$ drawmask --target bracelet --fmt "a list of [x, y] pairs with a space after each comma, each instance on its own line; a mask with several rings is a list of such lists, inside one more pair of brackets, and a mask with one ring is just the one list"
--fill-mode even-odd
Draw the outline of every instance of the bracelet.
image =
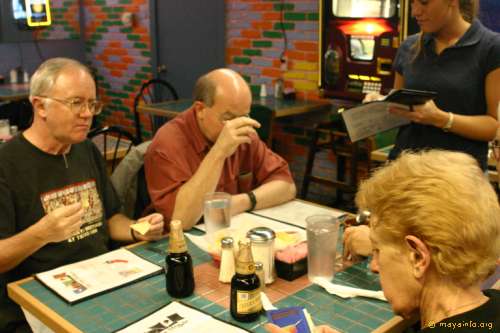
[[130, 228], [130, 232], [133, 242], [137, 242], [139, 241], [135, 235], [134, 233], [134, 229], [132, 228]]
[[251, 206], [250, 204], [250, 208], [246, 211], [248, 212], [253, 211], [255, 209], [257, 202], [255, 194], [251, 191], [246, 193], [248, 196], [250, 200]]
[[447, 123], [442, 128], [443, 131], [448, 132], [451, 128], [453, 124], [454, 116], [455, 115], [451, 112], [448, 112], [449, 115]]

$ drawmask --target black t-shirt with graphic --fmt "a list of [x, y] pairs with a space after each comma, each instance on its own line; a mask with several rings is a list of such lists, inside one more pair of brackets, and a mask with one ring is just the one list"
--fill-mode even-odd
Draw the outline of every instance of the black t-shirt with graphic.
[[[119, 212], [120, 203], [106, 172], [105, 162], [96, 146], [89, 140], [71, 146], [70, 152], [66, 156], [46, 154], [25, 139], [23, 135], [19, 135], [9, 142], [0, 146], [0, 239], [8, 238], [24, 230], [38, 221], [44, 216], [56, 208], [76, 202], [81, 202], [84, 208], [84, 222], [79, 233], [66, 241], [55, 243], [49, 243], [34, 253], [11, 271], [0, 275], [0, 308], [6, 300], [5, 284], [33, 274], [92, 257], [108, 251], [109, 235], [107, 219]], [[0, 321], [4, 311], [0, 309]]]

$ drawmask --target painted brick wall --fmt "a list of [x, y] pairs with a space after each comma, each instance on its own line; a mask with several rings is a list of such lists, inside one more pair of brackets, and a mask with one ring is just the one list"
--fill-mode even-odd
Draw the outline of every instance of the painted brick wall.
[[[293, 0], [283, 2], [279, 0], [228, 0], [227, 5], [226, 27], [227, 35], [226, 64], [246, 77], [251, 86], [254, 93], [258, 93], [260, 84], [265, 84], [268, 93], [272, 94], [274, 83], [278, 78], [284, 78], [286, 87], [295, 89], [299, 97], [318, 98], [317, 84], [318, 54], [318, 0]], [[284, 32], [287, 38], [287, 50], [285, 54], [287, 61], [283, 66], [279, 59], [285, 47]]]
[[[135, 133], [132, 110], [134, 97], [143, 82], [151, 78], [151, 63], [149, 23], [149, 0], [84, 0], [86, 51], [86, 57], [91, 67], [96, 70], [100, 97], [106, 104], [103, 114], [99, 116], [98, 121], [104, 124], [118, 124], [123, 126]], [[121, 19], [123, 13], [134, 13], [134, 23], [132, 27], [124, 26]], [[142, 124], [150, 124], [147, 120], [143, 118]]]
[[78, 0], [53, 0], [50, 2], [51, 6], [52, 25], [40, 31], [39, 38], [44, 39], [80, 39], [80, 23], [79, 10], [80, 6]]

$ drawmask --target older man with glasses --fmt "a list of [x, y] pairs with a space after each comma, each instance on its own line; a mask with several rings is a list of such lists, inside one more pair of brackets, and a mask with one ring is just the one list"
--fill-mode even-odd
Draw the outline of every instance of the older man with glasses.
[[86, 140], [93, 116], [101, 112], [102, 103], [96, 100], [96, 86], [89, 69], [77, 61], [64, 58], [54, 58], [43, 63], [33, 75], [30, 86], [30, 98], [34, 111], [34, 121], [30, 128], [1, 146], [0, 151], [0, 332], [15, 331], [19, 321], [23, 319], [18, 307], [8, 300], [5, 287], [6, 283], [69, 263], [89, 258], [107, 252], [110, 239], [127, 242], [135, 240], [155, 240], [163, 237], [163, 217], [158, 213], [142, 218], [151, 225], [145, 236], [134, 235], [129, 226], [135, 222], [119, 214], [120, 202], [107, 176], [105, 164], [97, 147], [91, 141]]

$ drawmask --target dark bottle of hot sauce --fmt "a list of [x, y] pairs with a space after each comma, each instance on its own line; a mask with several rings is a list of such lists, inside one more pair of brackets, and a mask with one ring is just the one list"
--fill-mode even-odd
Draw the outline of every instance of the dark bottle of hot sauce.
[[230, 310], [232, 317], [238, 321], [244, 322], [248, 322], [256, 320], [262, 311], [262, 305], [260, 295], [260, 282], [255, 272], [255, 267], [249, 242], [242, 243], [240, 240], [239, 245], [239, 252], [236, 261], [235, 274], [231, 281]]
[[168, 254], [165, 259], [166, 263], [166, 287], [169, 295], [176, 298], [183, 298], [189, 296], [193, 293], [195, 285], [194, 279], [192, 259], [187, 250], [187, 246], [184, 237], [181, 220], [172, 220], [170, 227], [171, 227], [168, 248]]

